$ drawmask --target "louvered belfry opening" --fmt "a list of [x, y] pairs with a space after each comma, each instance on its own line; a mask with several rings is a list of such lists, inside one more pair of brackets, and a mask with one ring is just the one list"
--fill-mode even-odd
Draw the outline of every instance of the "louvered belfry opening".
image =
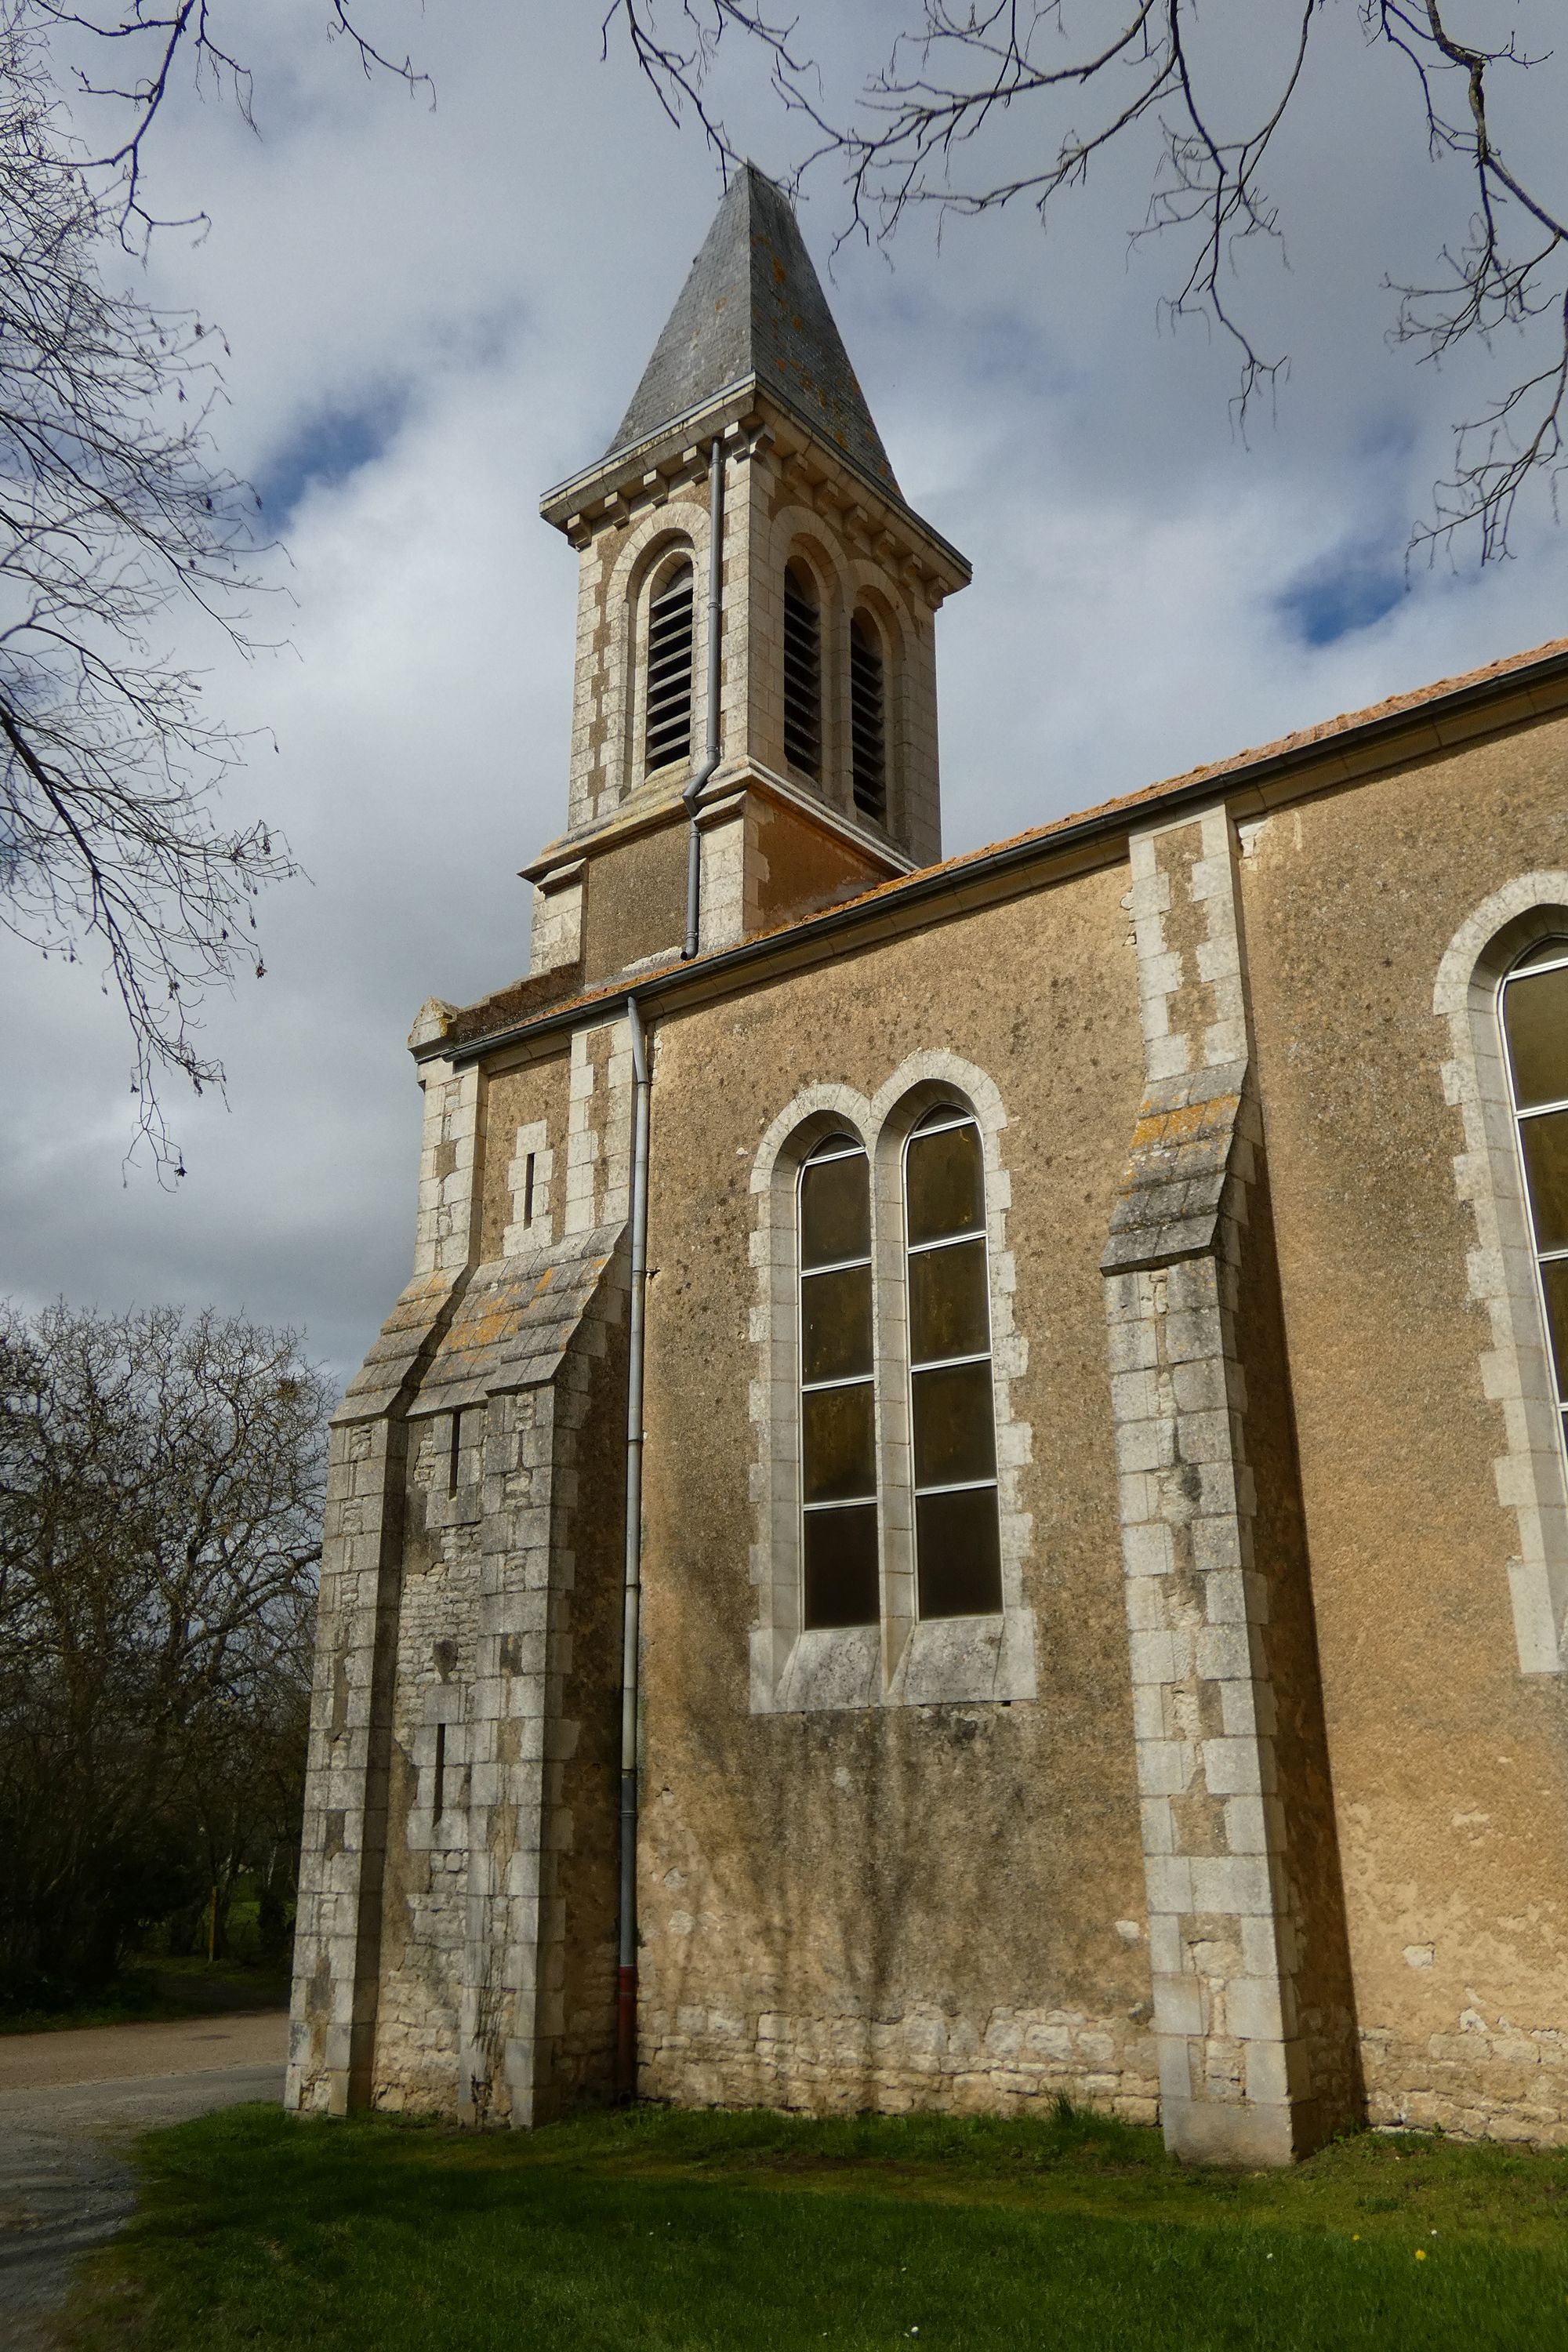
[[850, 635], [851, 735], [852, 783], [856, 809], [880, 823], [885, 820], [887, 808], [885, 694], [885, 667], [879, 640], [872, 624], [858, 613], [852, 619]]
[[694, 575], [691, 562], [683, 559], [664, 579], [649, 606], [647, 673], [646, 765], [650, 772], [691, 756], [694, 604]]
[[785, 568], [784, 605], [784, 751], [787, 763], [816, 780], [821, 777], [821, 634], [819, 607], [812, 582], [801, 567], [792, 562]]

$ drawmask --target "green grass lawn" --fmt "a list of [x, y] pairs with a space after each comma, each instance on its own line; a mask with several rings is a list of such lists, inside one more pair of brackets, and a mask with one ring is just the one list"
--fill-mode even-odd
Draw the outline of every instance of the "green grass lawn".
[[1229, 2352], [1229, 2347], [1568, 2350], [1568, 2158], [1368, 2134], [1330, 2148], [1291, 2174], [1240, 2176], [1174, 2167], [1155, 2134], [1068, 2112], [1040, 2121], [861, 2118], [835, 2121], [640, 2109], [514, 2136], [471, 2136], [380, 2118], [302, 2122], [251, 2106], [153, 2135], [141, 2144], [144, 2208], [130, 2231], [89, 2264], [65, 2338], [74, 2347], [317, 2347], [361, 2352], [487, 2352], [550, 2346], [583, 2352], [710, 2352], [710, 2347], [1040, 2347]]

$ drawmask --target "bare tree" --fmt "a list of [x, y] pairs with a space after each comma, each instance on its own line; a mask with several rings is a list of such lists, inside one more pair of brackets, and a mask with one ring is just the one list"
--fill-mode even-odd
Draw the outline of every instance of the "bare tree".
[[[295, 871], [285, 845], [258, 818], [231, 825], [220, 815], [219, 789], [243, 747], [166, 642], [175, 624], [199, 614], [246, 653], [245, 600], [258, 586], [255, 496], [218, 462], [211, 431], [222, 338], [199, 319], [158, 312], [110, 278], [157, 224], [144, 199], [146, 151], [179, 72], [230, 95], [251, 121], [250, 75], [219, 34], [222, 0], [70, 5], [67, 0], [0, 0], [0, 922], [48, 956], [101, 955], [104, 993], [117, 992], [130, 1024], [138, 1119], [162, 1170], [183, 1172], [164, 1119], [159, 1082], [174, 1073], [201, 1089], [224, 1078], [198, 1016], [204, 991], [265, 966], [256, 941], [255, 902], [262, 886]], [[362, 66], [416, 81], [411, 67], [385, 59], [354, 26], [348, 0], [324, 0], [328, 26], [353, 44]], [[63, 113], [58, 81], [68, 70], [87, 128], [105, 131], [95, 147]], [[95, 70], [104, 50], [118, 70]]]
[[174, 1308], [110, 1318], [58, 1306], [31, 1319], [0, 1308], [0, 1978], [17, 1987], [47, 1972], [89, 1980], [110, 1970], [132, 1928], [207, 1885], [217, 1848], [237, 1863], [252, 1843], [286, 1843], [301, 1767], [311, 1613], [320, 1549], [328, 1390], [293, 1335], [206, 1313], [189, 1318]]
[[[1484, 40], [1457, 31], [1458, 0], [1296, 0], [1282, 15], [1248, 6], [1233, 19], [1226, 46], [1197, 37], [1198, 0], [910, 0], [913, 20], [844, 120], [830, 109], [800, 28], [742, 0], [614, 0], [602, 20], [605, 40], [617, 25], [671, 117], [694, 116], [727, 169], [737, 153], [708, 96], [717, 49], [727, 32], [760, 47], [778, 96], [810, 126], [803, 172], [827, 156], [844, 165], [854, 227], [884, 237], [915, 207], [973, 215], [1026, 201], [1045, 218], [1066, 192], [1083, 188], [1100, 157], [1152, 131], [1153, 163], [1147, 210], [1131, 235], [1173, 236], [1184, 254], [1168, 311], [1207, 318], [1237, 350], [1239, 415], [1288, 368], [1288, 355], [1258, 346], [1234, 276], [1238, 247], [1282, 238], [1283, 222], [1264, 174], [1288, 122], [1298, 111], [1309, 52], [1329, 17], [1355, 10], [1366, 45], [1392, 54], [1409, 70], [1409, 121], [1392, 129], [1415, 158], [1458, 163], [1468, 178], [1468, 220], [1459, 236], [1439, 246], [1426, 283], [1392, 282], [1394, 340], [1436, 361], [1470, 342], [1512, 354], [1495, 394], [1455, 427], [1454, 462], [1413, 542], [1433, 544], [1473, 530], [1482, 562], [1503, 556], [1520, 494], [1534, 482], [1548, 487], [1555, 509], [1568, 397], [1568, 197], [1553, 196], [1517, 163], [1497, 129], [1499, 79], [1549, 66], [1510, 28]], [[1265, 92], [1237, 121], [1235, 92], [1240, 80], [1261, 80]], [[1033, 158], [1016, 166], [1017, 117], [1028, 109]], [[1233, 72], [1238, 47], [1253, 74]]]

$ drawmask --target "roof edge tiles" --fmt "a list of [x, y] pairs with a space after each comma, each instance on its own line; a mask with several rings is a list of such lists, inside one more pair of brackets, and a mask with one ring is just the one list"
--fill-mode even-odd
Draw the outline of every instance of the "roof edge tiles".
[[643, 999], [712, 981], [797, 942], [805, 949], [899, 907], [959, 892], [976, 880], [1047, 856], [1109, 838], [1163, 808], [1178, 810], [1329, 764], [1335, 755], [1391, 741], [1424, 719], [1432, 729], [1431, 749], [1442, 745], [1446, 723], [1510, 695], [1552, 687], [1554, 701], [1568, 701], [1568, 637], [1561, 639], [1340, 716], [935, 865], [893, 879], [823, 911], [691, 961], [672, 961], [668, 966], [570, 998], [520, 1023], [454, 1041], [449, 1035], [413, 1048], [416, 1060], [444, 1056], [465, 1062], [515, 1043], [575, 1024], [584, 1013], [635, 994]]

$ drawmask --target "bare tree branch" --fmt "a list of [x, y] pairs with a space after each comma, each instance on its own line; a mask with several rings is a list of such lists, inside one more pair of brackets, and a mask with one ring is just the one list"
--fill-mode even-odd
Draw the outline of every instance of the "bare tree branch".
[[[182, 66], [196, 89], [228, 95], [247, 126], [255, 131], [252, 73], [220, 36], [217, 26], [234, 13], [226, 0], [25, 0], [21, 13], [38, 24], [77, 37], [90, 57], [93, 44], [105, 43], [121, 66], [121, 79], [99, 80], [89, 64], [74, 66], [73, 81], [81, 97], [113, 102], [121, 126], [103, 150], [83, 160], [83, 170], [110, 176], [116, 184], [121, 236], [143, 242], [157, 226], [171, 226], [147, 211], [142, 200], [145, 151]], [[348, 42], [367, 78], [382, 71], [434, 98], [433, 85], [406, 55], [400, 61], [385, 54], [363, 29], [357, 0], [326, 0], [328, 37]]]
[[0, 2000], [54, 1972], [107, 1975], [138, 1926], [220, 1877], [230, 1885], [249, 1844], [287, 1843], [302, 1767], [311, 1613], [320, 1549], [328, 1391], [293, 1333], [169, 1308], [110, 1318], [59, 1306], [29, 1318], [0, 1306]]
[[[231, 100], [253, 129], [251, 75], [224, 28], [237, 12], [228, 0], [0, 0], [0, 924], [44, 952], [73, 961], [95, 949], [131, 1026], [137, 1124], [162, 1174], [183, 1174], [159, 1090], [171, 1073], [202, 1088], [224, 1084], [222, 1063], [204, 1040], [199, 1015], [204, 990], [265, 969], [256, 940], [256, 901], [263, 886], [296, 872], [286, 845], [261, 820], [226, 825], [217, 814], [218, 791], [244, 748], [205, 701], [202, 678], [171, 656], [167, 641], [181, 619], [198, 615], [221, 632], [215, 644], [249, 655], [244, 600], [260, 587], [255, 496], [218, 463], [212, 437], [223, 338], [200, 320], [157, 311], [107, 280], [160, 225], [143, 199], [148, 147], [180, 76]], [[363, 69], [429, 89], [409, 60], [389, 57], [363, 28], [359, 0], [322, 0], [328, 36], [348, 42]], [[68, 125], [57, 93], [66, 74], [75, 87], [74, 121]], [[82, 122], [109, 133], [96, 148], [78, 136]]]
[[[1166, 313], [1206, 317], [1238, 351], [1237, 418], [1288, 366], [1287, 355], [1259, 350], [1245, 317], [1237, 278], [1237, 249], [1252, 237], [1279, 242], [1283, 224], [1262, 174], [1281, 131], [1297, 107], [1312, 38], [1331, 10], [1355, 6], [1365, 41], [1402, 58], [1413, 69], [1427, 157], [1468, 170], [1475, 205], [1464, 240], [1439, 252], [1440, 275], [1432, 285], [1389, 284], [1398, 304], [1394, 338], [1436, 360], [1469, 341], [1492, 352], [1500, 328], [1515, 330], [1523, 359], [1499, 394], [1455, 428], [1453, 473], [1436, 486], [1434, 513], [1412, 539], [1430, 548], [1473, 529], [1483, 562], [1504, 555], [1519, 496], [1536, 480], [1555, 494], [1568, 391], [1568, 212], [1516, 170], [1496, 132], [1491, 100], [1496, 76], [1550, 64], [1523, 51], [1513, 33], [1485, 47], [1454, 33], [1445, 0], [1297, 0], [1288, 41], [1277, 12], [1261, 11], [1237, 37], [1265, 63], [1269, 92], [1237, 128], [1229, 126], [1231, 75], [1194, 47], [1197, 0], [1115, 0], [1114, 6], [1073, 5], [1073, 0], [910, 0], [914, 20], [843, 119], [831, 119], [796, 24], [776, 26], [731, 0], [680, 0], [680, 38], [663, 30], [674, 0], [620, 0], [604, 20], [623, 26], [636, 60], [673, 120], [692, 112], [727, 167], [735, 152], [707, 102], [706, 86], [725, 33], [762, 46], [774, 91], [811, 125], [811, 143], [794, 176], [829, 158], [843, 167], [854, 230], [887, 238], [914, 207], [973, 215], [1026, 200], [1046, 218], [1065, 191], [1083, 188], [1098, 159], [1142, 134], [1152, 138], [1155, 156], [1147, 210], [1132, 238], [1171, 235], [1190, 252]], [[998, 172], [986, 141], [1026, 105], [1037, 126], [1035, 163]], [[1082, 103], [1090, 110], [1082, 122], [1061, 110]]]

